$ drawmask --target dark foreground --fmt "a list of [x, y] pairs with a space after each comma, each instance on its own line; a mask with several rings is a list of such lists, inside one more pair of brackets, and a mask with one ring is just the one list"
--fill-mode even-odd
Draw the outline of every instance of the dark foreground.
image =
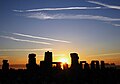
[[112, 69], [108, 68], [110, 69], [96, 70], [87, 70], [71, 69], [63, 70], [55, 68], [54, 68], [50, 70], [36, 70], [38, 71], [34, 70], [33, 71], [25, 70], [15, 70], [11, 69], [8, 71], [4, 71], [0, 70], [0, 84], [120, 84], [120, 70], [116, 69]]

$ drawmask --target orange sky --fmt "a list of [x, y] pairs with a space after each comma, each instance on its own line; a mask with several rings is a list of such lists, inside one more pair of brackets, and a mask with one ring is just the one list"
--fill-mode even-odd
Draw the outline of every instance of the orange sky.
[[[114, 55], [109, 55], [109, 56], [106, 54], [102, 55], [104, 56], [98, 55], [99, 56], [95, 55], [92, 55], [88, 56], [83, 53], [79, 54], [81, 53], [78, 53], [79, 57], [79, 61], [82, 60], [83, 62], [83, 60], [88, 62], [89, 63], [93, 60], [99, 60], [99, 61], [103, 60], [107, 63], [114, 63], [118, 65], [120, 65], [120, 58], [119, 54], [117, 54], [113, 56]], [[4, 59], [8, 59], [10, 64], [26, 64], [28, 61], [28, 55], [31, 53], [26, 52], [22, 53], [24, 52], [16, 52], [18, 53], [14, 52], [8, 56], [1, 56], [0, 63], [1, 64], [2, 64], [2, 60]], [[70, 55], [71, 52], [66, 53], [64, 52], [54, 52], [53, 50], [53, 61], [56, 62], [60, 62], [61, 60], [61, 58], [65, 58], [66, 59], [68, 64], [71, 64], [71, 60]], [[38, 52], [34, 52], [36, 55], [36, 63], [39, 64], [40, 62], [40, 61], [44, 60], [44, 52], [40, 53]], [[16, 56], [17, 53], [19, 55]], [[14, 55], [12, 55], [13, 53]]]

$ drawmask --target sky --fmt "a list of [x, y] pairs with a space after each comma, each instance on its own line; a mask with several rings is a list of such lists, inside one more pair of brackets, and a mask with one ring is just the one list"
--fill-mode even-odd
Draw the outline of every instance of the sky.
[[89, 64], [91, 60], [103, 60], [106, 62], [111, 63], [120, 64], [120, 0], [0, 0], [0, 11], [1, 9], [0, 16], [0, 64], [2, 64], [2, 60], [4, 59], [8, 59], [10, 64], [26, 64], [28, 61], [28, 54], [33, 53], [37, 54], [36, 55], [36, 60], [38, 65], [41, 60], [44, 60], [44, 52], [49, 51], [53, 52], [53, 61], [60, 61], [61, 57], [67, 59], [69, 64], [70, 64], [70, 53], [78, 53], [79, 57], [79, 61], [82, 60], [86, 60]]

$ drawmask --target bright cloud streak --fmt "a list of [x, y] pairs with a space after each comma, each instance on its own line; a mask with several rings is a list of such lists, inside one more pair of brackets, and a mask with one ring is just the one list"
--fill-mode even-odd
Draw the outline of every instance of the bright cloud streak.
[[12, 33], [12, 34], [20, 36], [32, 38], [41, 39], [53, 41], [62, 42], [67, 43], [71, 43], [68, 41], [60, 40], [49, 38], [41, 37], [29, 35], [17, 33]]
[[42, 44], [49, 45], [53, 45], [51, 43], [43, 42], [36, 41], [28, 40], [18, 39], [13, 37], [5, 36], [0, 36], [0, 37], [4, 38], [9, 39], [20, 42], [26, 42], [33, 43]]
[[92, 3], [104, 6], [108, 8], [116, 9], [120, 9], [120, 6], [107, 5], [107, 4], [102, 3], [94, 1], [89, 1], [87, 2]]
[[101, 16], [89, 15], [85, 15], [77, 14], [79, 15], [65, 14], [51, 14], [43, 13], [39, 12], [41, 13], [31, 13], [26, 15], [26, 17], [31, 18], [40, 19], [41, 20], [54, 19], [80, 19], [93, 20], [107, 21], [120, 21], [120, 19], [118, 18], [113, 18]]
[[120, 27], [120, 24], [113, 24], [112, 22], [113, 27], [114, 26]]
[[0, 51], [45, 51], [43, 50], [47, 51], [52, 50], [52, 48], [45, 48], [41, 49], [0, 49]]
[[120, 53], [109, 53], [108, 54], [104, 54], [92, 55], [89, 56], [104, 56], [115, 55], [120, 55]]
[[52, 11], [65, 10], [81, 10], [94, 9], [101, 9], [101, 7], [67, 7], [65, 8], [46, 8], [36, 9], [24, 10], [14, 10], [12, 11], [19, 12], [32, 12], [45, 11]]

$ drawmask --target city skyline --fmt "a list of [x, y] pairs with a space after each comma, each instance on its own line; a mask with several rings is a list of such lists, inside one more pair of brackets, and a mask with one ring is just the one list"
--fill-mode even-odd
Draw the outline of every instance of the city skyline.
[[45, 0], [31, 0], [27, 1], [22, 0], [20, 1], [10, 0], [12, 1], [6, 0], [1, 0], [0, 7], [1, 11], [0, 16], [0, 23], [1, 21], [0, 28], [0, 65], [2, 64], [2, 60], [4, 59], [8, 59], [10, 64], [24, 64], [27, 62], [27, 58], [26, 58], [29, 53], [35, 53], [37, 57], [36, 63], [39, 64], [39, 61], [43, 59], [43, 55], [45, 51], [50, 51], [54, 53], [53, 56], [54, 56], [53, 61], [59, 61], [63, 58], [67, 59], [67, 60], [70, 65], [70, 60], [69, 53], [70, 53], [74, 52], [79, 54], [80, 61], [81, 60], [85, 60], [89, 62], [89, 64], [91, 60], [103, 60], [109, 63], [114, 63], [118, 65], [120, 65], [120, 31], [120, 2], [119, 0], [113, 1], [115, 0], [108, 1], [110, 0], [95, 0], [97, 1], [89, 0], [51, 0], [53, 1]]

